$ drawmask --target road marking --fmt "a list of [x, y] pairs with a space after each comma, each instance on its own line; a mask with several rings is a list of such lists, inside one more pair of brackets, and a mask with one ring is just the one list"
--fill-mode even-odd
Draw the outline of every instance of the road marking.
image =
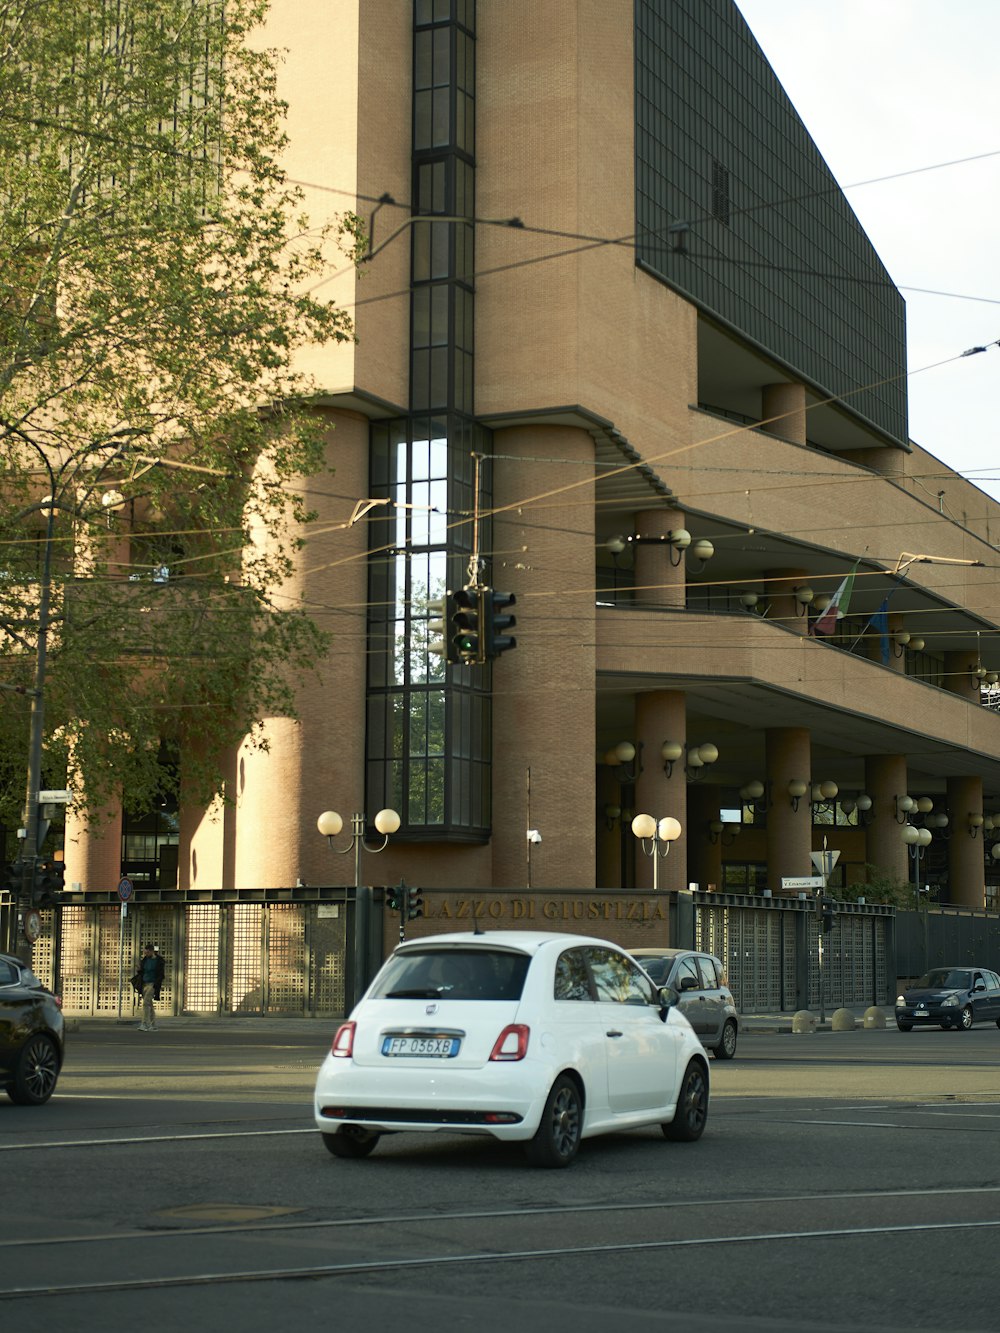
[[0, 1152], [33, 1151], [45, 1148], [49, 1149], [111, 1146], [118, 1147], [147, 1143], [162, 1143], [204, 1140], [309, 1134], [317, 1135], [318, 1131], [315, 1127], [303, 1129], [227, 1131], [190, 1134], [156, 1135], [104, 1139], [49, 1141], [15, 1144], [0, 1144]]

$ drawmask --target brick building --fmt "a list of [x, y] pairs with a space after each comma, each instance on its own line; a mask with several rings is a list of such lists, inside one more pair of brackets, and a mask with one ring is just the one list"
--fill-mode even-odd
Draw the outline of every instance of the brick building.
[[[318, 479], [310, 503], [318, 514], [286, 594], [310, 607], [335, 641], [316, 678], [301, 682], [299, 722], [268, 719], [269, 752], [233, 752], [227, 809], [182, 808], [168, 821], [115, 820], [97, 836], [68, 821], [67, 860], [84, 891], [113, 888], [121, 872], [162, 891], [265, 890], [354, 883], [354, 857], [331, 855], [316, 816], [397, 810], [401, 826], [377, 861], [361, 852], [361, 882], [412, 882], [439, 889], [651, 888], [758, 892], [813, 873], [811, 854], [825, 845], [840, 852], [834, 883], [914, 879], [954, 904], [992, 905], [991, 823], [1000, 816], [996, 544], [1000, 507], [907, 436], [904, 303], [731, 0], [274, 0], [269, 38], [288, 50], [280, 89], [290, 104], [288, 165], [317, 217], [351, 206], [370, 222], [371, 258], [329, 282], [330, 296], [353, 311], [358, 340], [315, 355], [334, 475]], [[516, 596], [517, 648], [485, 666], [448, 665], [431, 649], [430, 602], [472, 580]], [[638, 811], [680, 822], [669, 856], [655, 863], [629, 826]], [[853, 571], [838, 618], [826, 608]], [[926, 825], [930, 844], [903, 840]]]

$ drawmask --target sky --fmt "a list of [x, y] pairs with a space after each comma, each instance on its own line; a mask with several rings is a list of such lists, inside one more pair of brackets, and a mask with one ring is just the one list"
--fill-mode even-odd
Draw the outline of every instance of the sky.
[[1000, 347], [926, 370], [970, 348], [1000, 341], [1000, 78], [1000, 0], [788, 0], [735, 0], [738, 7], [907, 304], [910, 438], [1000, 501]]

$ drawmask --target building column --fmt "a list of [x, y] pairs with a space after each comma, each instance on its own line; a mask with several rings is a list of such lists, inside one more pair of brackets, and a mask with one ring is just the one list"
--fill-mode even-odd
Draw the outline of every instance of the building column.
[[[332, 855], [315, 822], [326, 808], [339, 811], [348, 830], [353, 813], [364, 811], [365, 777], [366, 655], [363, 615], [352, 620], [349, 647], [326, 656], [296, 681], [296, 704], [300, 721], [280, 716], [262, 719], [266, 750], [245, 740], [238, 750], [233, 778], [237, 836], [232, 874], [235, 888], [293, 887], [298, 877], [311, 884], [353, 884], [354, 857]], [[336, 463], [337, 485], [331, 489], [324, 473], [306, 483], [305, 505], [317, 514], [304, 549], [296, 555], [294, 570], [280, 590], [279, 605], [363, 608], [367, 603], [367, 525], [345, 526], [351, 503], [343, 498], [369, 494], [369, 422], [358, 413], [331, 411], [328, 458]], [[390, 846], [375, 872], [380, 883], [395, 883], [409, 863]], [[361, 878], [372, 874], [370, 861]]]
[[806, 421], [806, 397], [804, 385], [797, 383], [773, 383], [762, 386], [761, 395], [762, 419], [760, 426], [761, 430], [797, 444], [807, 444]]
[[970, 836], [969, 815], [983, 815], [982, 781], [978, 776], [947, 779], [947, 801], [950, 818], [950, 839], [948, 843], [949, 900], [952, 905], [985, 908], [985, 878], [983, 830], [979, 825], [975, 837]]
[[979, 663], [978, 653], [971, 650], [944, 653], [945, 674], [942, 687], [978, 705], [980, 701], [980, 682], [975, 673]]
[[769, 603], [767, 615], [768, 620], [782, 623], [804, 635], [808, 633], [808, 605], [803, 605], [796, 596], [796, 590], [809, 584], [806, 571], [799, 569], [773, 569], [765, 572], [765, 595]]
[[184, 891], [194, 889], [207, 890], [230, 889], [234, 888], [235, 826], [235, 809], [225, 798], [235, 793], [237, 768], [237, 748], [231, 746], [225, 756], [224, 792], [206, 810], [185, 799], [183, 768], [181, 775], [181, 797], [179, 814], [178, 889]]
[[[806, 728], [771, 728], [766, 733], [766, 753], [767, 779], [771, 783], [772, 803], [767, 815], [767, 865], [768, 885], [773, 891], [781, 892], [781, 877], [804, 877], [812, 874], [812, 814], [810, 802], [811, 762], [810, 734]], [[794, 803], [789, 794], [789, 784], [793, 781], [805, 783], [805, 794]]]
[[79, 882], [83, 891], [107, 892], [116, 890], [122, 874], [122, 809], [120, 805], [98, 812], [89, 823], [76, 813], [75, 805], [71, 803], [66, 808], [64, 851], [65, 865], [65, 885], [68, 890]]
[[[669, 776], [660, 752], [665, 741], [671, 741], [686, 746], [686, 697], [683, 692], [663, 690], [637, 694], [635, 704], [636, 743], [643, 746], [639, 753], [643, 767], [636, 780], [636, 813], [647, 813], [657, 820], [670, 815], [681, 823], [681, 835], [671, 846], [668, 855], [660, 861], [656, 872], [659, 891], [686, 889], [688, 883], [687, 852], [689, 844], [686, 778], [683, 753], [672, 765]], [[636, 849], [636, 887], [650, 889], [653, 884], [653, 859]], [[627, 836], [635, 838], [630, 829]]]
[[[530, 874], [532, 888], [588, 886], [595, 882], [597, 828], [594, 813], [596, 733], [596, 611], [593, 584], [595, 562], [594, 441], [586, 431], [575, 427], [534, 425], [495, 431], [494, 496], [494, 549], [503, 554], [493, 562], [492, 579], [517, 597], [517, 647], [493, 666], [493, 794], [492, 885], [499, 887], [524, 887], [526, 880], [526, 815], [544, 840], [531, 848]], [[528, 493], [558, 495], [559, 523], [548, 524], [524, 499]], [[539, 569], [546, 588], [539, 597]]]
[[637, 601], [648, 605], [682, 607], [685, 603], [686, 569], [684, 550], [672, 547], [667, 539], [668, 533], [686, 530], [684, 513], [669, 508], [637, 513], [634, 517], [636, 535], [648, 540], [635, 545], [635, 593]]
[[902, 825], [896, 818], [895, 797], [907, 794], [907, 771], [905, 758], [899, 755], [867, 756], [865, 763], [865, 788], [872, 800], [871, 821], [866, 830], [866, 862], [891, 880], [909, 882], [910, 874], [907, 846], [902, 837]]
[[693, 783], [687, 788], [687, 809], [689, 825], [688, 850], [688, 864], [689, 882], [697, 883], [701, 890], [721, 890], [723, 886], [723, 849], [721, 838], [712, 841], [710, 835], [710, 823], [719, 820], [720, 813], [719, 786]]

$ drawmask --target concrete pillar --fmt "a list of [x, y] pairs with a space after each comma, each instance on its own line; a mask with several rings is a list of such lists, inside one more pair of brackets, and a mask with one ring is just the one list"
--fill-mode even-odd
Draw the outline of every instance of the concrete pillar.
[[983, 815], [982, 780], [978, 776], [947, 779], [947, 801], [950, 818], [950, 839], [948, 843], [949, 898], [950, 904], [979, 908], [985, 908], [985, 878], [983, 830], [979, 827], [974, 838], [969, 833], [969, 814]]
[[[766, 733], [766, 753], [767, 779], [772, 785], [772, 804], [767, 816], [767, 841], [768, 887], [775, 892], [781, 892], [781, 878], [813, 875], [811, 856], [812, 846], [812, 815], [809, 797], [809, 786], [811, 779], [811, 748], [809, 731], [804, 728], [771, 728]], [[805, 794], [794, 804], [788, 793], [789, 783], [794, 780], [807, 784]]]
[[687, 808], [689, 825], [688, 854], [689, 882], [696, 882], [702, 890], [708, 890], [710, 886], [716, 890], [722, 889], [723, 846], [720, 837], [713, 842], [710, 835], [710, 823], [719, 820], [720, 804], [720, 787], [703, 782], [690, 784], [687, 790]]
[[183, 768], [181, 776], [181, 796], [179, 816], [178, 889], [185, 891], [193, 889], [209, 890], [234, 888], [235, 838], [235, 808], [224, 799], [226, 794], [232, 799], [235, 793], [238, 767], [237, 748], [231, 746], [224, 761], [226, 771], [224, 793], [206, 809], [185, 798]]
[[772, 383], [762, 387], [761, 396], [762, 406], [761, 430], [795, 443], [806, 445], [806, 401], [805, 386], [797, 383]]
[[[246, 742], [239, 748], [233, 775], [237, 837], [232, 875], [236, 888], [292, 887], [298, 877], [311, 884], [354, 884], [354, 857], [333, 855], [316, 828], [316, 817], [326, 809], [338, 810], [348, 831], [352, 814], [365, 810], [365, 701], [367, 660], [363, 614], [350, 618], [350, 637], [295, 683], [300, 722], [278, 716], [262, 719], [267, 751]], [[344, 497], [368, 495], [369, 423], [361, 414], [333, 411], [327, 456], [336, 467], [337, 483], [332, 489], [323, 473], [308, 483], [304, 503], [318, 515], [277, 602], [288, 606], [362, 608], [367, 604], [367, 529], [364, 523], [343, 527], [352, 505]], [[409, 869], [404, 852], [391, 846], [376, 862], [363, 860], [362, 882], [394, 883]]]
[[[684, 754], [673, 763], [670, 775], [665, 772], [661, 749], [666, 740], [686, 745], [686, 697], [681, 691], [654, 691], [637, 695], [635, 705], [636, 741], [641, 744], [642, 770], [636, 781], [635, 813], [647, 813], [655, 819], [671, 816], [680, 821], [682, 832], [658, 866], [658, 886], [661, 891], [685, 889], [689, 881], [687, 863], [689, 839], [687, 800], [687, 783], [684, 767]], [[636, 887], [651, 888], [653, 884], [653, 859], [640, 853], [636, 857]]]
[[896, 818], [895, 797], [907, 794], [907, 772], [905, 758], [898, 755], [868, 756], [865, 762], [865, 789], [872, 799], [871, 822], [866, 829], [866, 861], [880, 873], [895, 881], [909, 881], [910, 867], [907, 847], [902, 838], [902, 825]]
[[66, 811], [65, 834], [65, 883], [68, 890], [75, 883], [79, 883], [84, 891], [114, 892], [121, 878], [122, 864], [122, 812], [120, 804], [98, 813], [89, 824], [78, 814], [74, 805], [69, 804]]
[[677, 510], [659, 509], [637, 513], [634, 520], [636, 534], [643, 538], [663, 538], [662, 543], [658, 541], [637, 543], [635, 550], [635, 597], [638, 602], [658, 606], [684, 607], [685, 602], [686, 558], [683, 550], [674, 549], [666, 539], [668, 533], [686, 529], [685, 516]]
[[976, 704], [980, 704], [980, 684], [975, 672], [979, 665], [979, 657], [977, 652], [973, 650], [946, 652], [944, 656], [945, 675], [942, 683], [944, 688]]
[[795, 595], [796, 589], [810, 585], [806, 571], [799, 569], [775, 569], [766, 571], [764, 589], [769, 603], [767, 619], [783, 623], [803, 634], [808, 634], [808, 606], [804, 607]]
[[[531, 849], [532, 888], [590, 886], [595, 881], [597, 832], [594, 806], [596, 615], [593, 585], [596, 540], [594, 498], [594, 441], [586, 431], [573, 427], [533, 425], [495, 432], [493, 537], [495, 550], [508, 555], [494, 563], [494, 579], [517, 597], [517, 648], [493, 666], [493, 798], [492, 885], [525, 886], [527, 779], [530, 772], [530, 827], [538, 829], [544, 841]], [[527, 494], [558, 496], [558, 524], [542, 522], [536, 509], [521, 504]], [[551, 572], [541, 580], [549, 588], [539, 596], [539, 570]]]

